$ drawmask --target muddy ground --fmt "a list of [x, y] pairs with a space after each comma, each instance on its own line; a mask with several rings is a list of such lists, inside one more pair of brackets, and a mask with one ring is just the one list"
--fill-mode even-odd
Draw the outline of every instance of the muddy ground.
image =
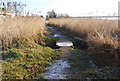
[[[106, 66], [97, 66], [97, 64], [92, 60], [90, 55], [89, 52], [90, 51], [87, 51], [88, 46], [86, 42], [81, 38], [77, 37], [73, 37], [66, 34], [68, 32], [64, 32], [63, 34], [63, 31], [54, 27], [49, 26], [50, 32], [52, 32], [53, 36], [54, 37], [58, 37], [60, 41], [61, 40], [63, 41], [61, 42], [67, 43], [66, 40], [68, 41], [72, 41], [73, 42], [73, 46], [72, 47], [68, 45], [69, 46], [60, 46], [60, 60], [56, 60], [56, 62], [52, 64], [50, 68], [44, 73], [41, 75], [46, 79], [117, 79], [118, 77], [118, 73], [116, 71], [118, 70], [117, 67], [115, 68], [110, 67]], [[112, 70], [110, 69], [112, 68]], [[57, 44], [57, 41], [56, 42]]]

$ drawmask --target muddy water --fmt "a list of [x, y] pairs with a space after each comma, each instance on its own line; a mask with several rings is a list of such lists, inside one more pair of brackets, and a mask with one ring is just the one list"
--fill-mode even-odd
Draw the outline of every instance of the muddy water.
[[60, 48], [61, 51], [60, 52], [61, 56], [60, 54], [61, 58], [61, 59], [56, 61], [56, 62], [52, 64], [50, 68], [44, 73], [42, 74], [44, 77], [44, 79], [67, 79], [68, 76], [69, 78], [70, 74], [72, 74], [71, 70], [70, 72], [71, 67], [71, 63], [68, 61], [67, 57], [71, 54], [70, 49], [70, 47], [68, 46], [64, 47], [66, 46]]
[[[66, 78], [68, 73], [69, 72], [65, 71], [65, 69], [69, 69], [71, 67], [70, 63], [66, 60], [62, 58], [59, 60], [58, 60], [53, 64], [52, 65], [49, 69], [48, 71], [47, 71], [43, 74], [45, 79], [68, 79]], [[62, 32], [60, 32], [55, 29], [53, 29], [53, 28], [48, 26], [48, 28], [50, 28], [54, 34], [53, 37], [56, 37], [60, 39], [56, 42], [56, 45], [62, 47], [60, 48], [64, 47], [62, 48], [66, 47], [73, 46], [72, 40], [71, 42], [68, 37], [62, 34], [60, 33]], [[65, 54], [68, 53], [64, 51], [63, 53]]]
[[[61, 56], [61, 59], [59, 60], [55, 60], [57, 61], [50, 66], [52, 67], [48, 67], [50, 68], [44, 73], [39, 76], [44, 76], [44, 79], [68, 79], [65, 77], [68, 77], [68, 73], [69, 75], [70, 71], [65, 69], [70, 69], [71, 65], [66, 58], [65, 60], [64, 57], [66, 57], [68, 53], [68, 56], [70, 54], [69, 51], [69, 47], [72, 46], [73, 46], [72, 40], [71, 42], [68, 37], [62, 34], [61, 35], [61, 31], [60, 33], [57, 29], [53, 29], [52, 27], [48, 26], [49, 29], [54, 33], [53, 37], [56, 37], [60, 39], [57, 41], [56, 40], [56, 45], [62, 48], [60, 48], [61, 50], [61, 54], [60, 52]], [[35, 78], [38, 79], [40, 78]]]
[[[72, 78], [73, 75], [71, 74], [73, 74], [71, 69], [72, 67], [71, 65], [73, 64], [69, 62], [71, 61], [68, 61], [69, 58], [67, 58], [70, 54], [71, 56], [70, 46], [73, 46], [73, 42], [65, 35], [64, 35], [56, 29], [53, 28], [49, 26], [48, 27], [51, 31], [52, 32], [54, 33], [53, 37], [56, 37], [60, 39], [57, 41], [56, 40], [56, 45], [62, 48], [59, 49], [61, 50], [60, 54], [61, 58], [60, 60], [55, 60], [57, 61], [50, 66], [52, 67], [49, 67], [47, 71], [34, 79], [39, 79], [40, 76], [44, 76], [44, 79], [65, 79]], [[106, 79], [106, 77], [102, 77], [101, 73], [102, 74], [104, 74], [99, 71], [100, 70], [90, 59], [88, 64], [88, 66], [90, 62], [91, 69], [92, 68], [98, 73], [99, 73], [98, 77]], [[83, 40], [77, 37], [75, 37], [72, 39], [76, 39], [80, 41]], [[85, 77], [86, 79], [90, 79], [90, 77], [88, 78], [89, 77]], [[74, 77], [79, 79], [81, 77]], [[96, 79], [96, 76], [95, 78], [91, 77], [91, 78]], [[85, 47], [85, 45], [80, 45], [83, 46]]]
[[65, 71], [66, 67], [67, 69], [71, 67], [70, 64], [69, 62], [68, 64], [68, 61], [60, 59], [61, 60], [58, 60], [53, 64], [52, 65], [49, 69], [48, 71], [47, 71], [43, 74], [45, 79], [67, 79], [66, 76], [67, 76], [67, 72]]
[[65, 35], [64, 35], [59, 31], [56, 29], [51, 28], [53, 27], [48, 26], [49, 30], [50, 28], [51, 30], [54, 34], [53, 37], [56, 37], [60, 39], [56, 42], [56, 45], [61, 47], [68, 46], [66, 47], [73, 46], [73, 44], [71, 40]]

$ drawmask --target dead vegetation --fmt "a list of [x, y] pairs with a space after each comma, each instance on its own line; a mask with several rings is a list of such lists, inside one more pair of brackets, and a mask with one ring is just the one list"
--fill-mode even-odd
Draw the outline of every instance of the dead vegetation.
[[25, 16], [27, 17], [23, 17], [7, 18], [6, 17], [1, 21], [3, 21], [0, 25], [0, 44], [2, 40], [2, 50], [0, 51], [1, 53], [2, 58], [2, 62], [1, 66], [3, 70], [2, 75], [2, 79], [33, 79], [42, 73], [47, 70], [47, 69], [50, 65], [52, 63], [57, 59], [59, 58], [59, 55], [58, 50], [50, 48], [51, 47], [46, 47], [45, 45], [51, 42], [52, 42], [53, 39], [49, 37], [49, 32], [48, 34], [47, 29], [45, 26], [45, 20], [41, 19], [43, 18], [32, 16]]
[[120, 49], [119, 51], [120, 47], [119, 36], [120, 31], [118, 27], [118, 21], [116, 20], [99, 19], [93, 18], [58, 18], [56, 19], [50, 19], [48, 23], [49, 24], [60, 27], [62, 28], [68, 32], [69, 32], [69, 34], [77, 35], [77, 36], [85, 38], [87, 42], [89, 45], [88, 51], [90, 52], [93, 57], [93, 58], [99, 62], [101, 62], [110, 65], [108, 64], [114, 63], [112, 64], [116, 63], [117, 65], [120, 59], [119, 56], [120, 58]]
[[7, 18], [3, 20], [5, 21], [1, 24], [0, 31], [0, 38], [2, 41], [3, 45], [3, 49], [4, 49], [11, 46], [12, 43], [16, 41], [19, 42], [21, 42], [28, 41], [26, 45], [32, 45], [34, 46], [35, 44], [33, 40], [33, 38], [35, 38], [38, 34], [42, 37], [45, 32], [45, 22], [42, 18], [38, 17], [17, 17], [13, 18]]

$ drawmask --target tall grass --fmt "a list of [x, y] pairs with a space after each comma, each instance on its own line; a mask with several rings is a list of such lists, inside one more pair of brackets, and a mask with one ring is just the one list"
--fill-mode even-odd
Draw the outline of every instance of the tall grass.
[[[116, 32], [118, 29], [118, 24], [117, 20], [110, 20], [104, 19], [103, 21], [103, 19], [87, 18], [59, 18], [57, 19], [50, 19], [49, 23], [47, 24], [53, 24], [59, 27], [63, 27], [69, 31], [73, 31], [71, 33], [79, 34], [79, 36], [82, 36], [87, 37], [88, 40], [92, 40], [96, 41], [99, 40], [99, 42], [103, 42], [101, 41], [106, 42], [104, 41], [108, 39], [111, 40], [115, 39]], [[110, 43], [111, 45], [111, 42], [109, 41]]]
[[16, 17], [14, 18], [6, 18], [4, 22], [1, 24], [0, 31], [0, 39], [2, 40], [3, 44], [3, 46], [7, 47], [8, 46], [14, 41], [14, 38], [28, 38], [32, 36], [34, 36], [38, 34], [40, 34], [42, 37], [44, 32], [45, 34], [45, 22], [42, 18], [38, 17]]
[[2, 75], [2, 79], [33, 79], [37, 76], [41, 74], [42, 72], [46, 71], [50, 64], [54, 62], [55, 60], [59, 58], [58, 50], [54, 49], [53, 49], [49, 47], [42, 46], [43, 44], [47, 45], [46, 44], [52, 41], [52, 38], [48, 37], [49, 33], [47, 33], [45, 25], [45, 20], [39, 17], [25, 16], [27, 17], [23, 17], [7, 18], [5, 16], [4, 21], [2, 19], [2, 23], [0, 25], [0, 43], [2, 39], [2, 43], [3, 45], [2, 48], [3, 48], [2, 53], [3, 62], [2, 63], [3, 74]]
[[[92, 52], [93, 56], [97, 55], [98, 57], [103, 56], [104, 60], [105, 59], [107, 59], [111, 60], [111, 58], [108, 58], [108, 56], [116, 59], [119, 60], [120, 44], [117, 37], [119, 37], [120, 29], [119, 31], [118, 25], [118, 21], [116, 20], [99, 19], [94, 18], [59, 18], [55, 19], [50, 19], [48, 23], [49, 24], [51, 24], [62, 28], [68, 31], [69, 32], [71, 32], [68, 34], [71, 34], [86, 38], [86, 41], [89, 45], [89, 49], [93, 51]], [[104, 58], [105, 57], [107, 56], [107, 58]]]

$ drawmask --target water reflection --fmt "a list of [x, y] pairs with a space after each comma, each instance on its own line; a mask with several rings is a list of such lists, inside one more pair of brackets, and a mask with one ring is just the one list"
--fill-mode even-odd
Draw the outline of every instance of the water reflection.
[[53, 37], [61, 37], [59, 38], [63, 37], [67, 37], [63, 35], [58, 33], [59, 34], [54, 34]]
[[[59, 60], [58, 60], [54, 63], [53, 63], [49, 69], [47, 69], [49, 70], [42, 74], [44, 77], [44, 79], [68, 79], [66, 78], [67, 74], [67, 70], [66, 72], [65, 69], [69, 69], [71, 66], [70, 67], [71, 64], [66, 60], [61, 59]], [[71, 42], [68, 37], [64, 35], [60, 32], [57, 31], [57, 29], [53, 29], [52, 27], [48, 26], [46, 26], [50, 29], [52, 29], [50, 30], [54, 33], [53, 37], [56, 37], [60, 39], [57, 41], [56, 40], [56, 45], [60, 47], [66, 47], [73, 46], [72, 40]]]
[[63, 47], [64, 46], [69, 46], [67, 47], [72, 46], [73, 46], [73, 43], [70, 41], [57, 41], [56, 45], [59, 46]]
[[59, 60], [55, 62], [46, 73], [42, 74], [44, 75], [44, 79], [66, 79], [66, 75], [67, 75], [65, 71], [63, 70], [66, 68], [70, 68], [70, 63], [69, 63], [65, 60]]

